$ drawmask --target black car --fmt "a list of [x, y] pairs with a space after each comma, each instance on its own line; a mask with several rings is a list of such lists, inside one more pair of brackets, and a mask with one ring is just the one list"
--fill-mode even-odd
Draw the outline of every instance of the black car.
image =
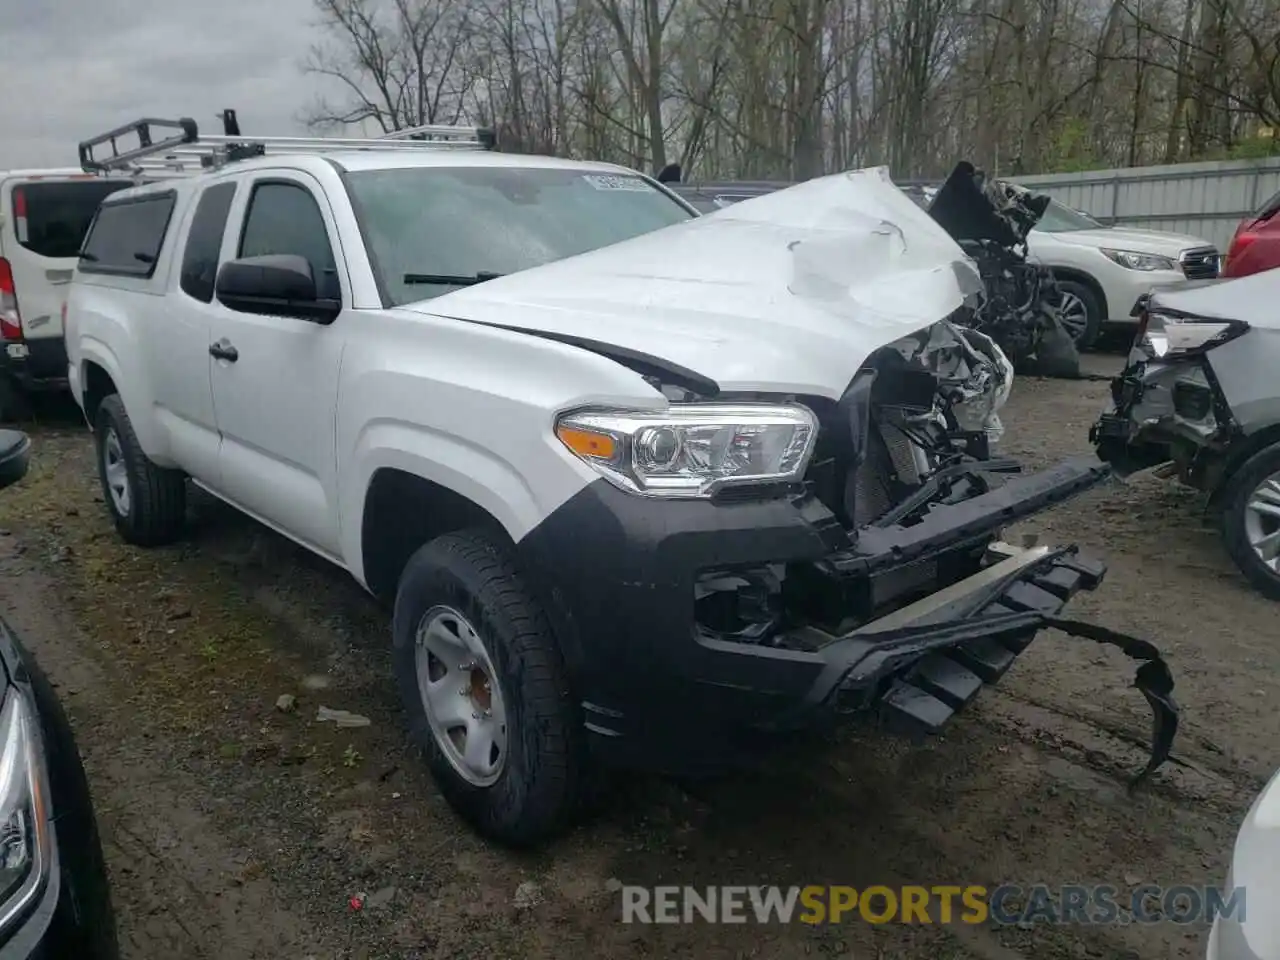
[[[45, 675], [10, 627], [0, 619], [0, 679], [4, 684], [0, 703], [0, 960], [115, 960], [119, 955], [103, 856], [85, 774], [66, 715]], [[14, 484], [26, 474], [31, 441], [21, 433], [0, 429], [0, 488]]]

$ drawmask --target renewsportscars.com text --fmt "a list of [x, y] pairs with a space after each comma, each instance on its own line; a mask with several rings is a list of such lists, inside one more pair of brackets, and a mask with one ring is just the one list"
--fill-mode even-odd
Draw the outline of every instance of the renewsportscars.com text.
[[1108, 885], [1018, 886], [948, 885], [856, 888], [851, 886], [667, 886], [649, 887], [624, 885], [620, 888], [623, 923], [791, 923], [822, 924], [861, 921], [874, 924], [993, 923], [1004, 925], [1036, 923], [1092, 925], [1171, 922], [1182, 924], [1212, 921], [1216, 916], [1245, 920], [1246, 890], [1199, 886], [1139, 886], [1125, 891]]

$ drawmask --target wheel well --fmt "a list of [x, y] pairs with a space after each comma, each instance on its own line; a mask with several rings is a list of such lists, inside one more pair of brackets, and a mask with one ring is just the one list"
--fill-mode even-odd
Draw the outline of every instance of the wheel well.
[[362, 524], [362, 550], [364, 579], [368, 587], [379, 599], [389, 602], [394, 598], [401, 572], [412, 554], [421, 546], [440, 535], [466, 527], [483, 526], [510, 543], [510, 538], [498, 520], [486, 510], [467, 498], [439, 484], [398, 469], [384, 468], [375, 471], [366, 496]]
[[86, 417], [91, 427], [95, 421], [98, 408], [104, 398], [118, 391], [112, 379], [105, 369], [93, 362], [86, 362], [83, 391], [83, 406]]
[[1110, 318], [1109, 307], [1105, 293], [1102, 288], [1094, 278], [1086, 273], [1069, 268], [1052, 267], [1052, 271], [1055, 279], [1076, 282], [1088, 287], [1095, 297], [1101, 312], [1101, 321], [1105, 324]]
[[1237, 444], [1228, 451], [1209, 490], [1211, 507], [1219, 504], [1233, 475], [1250, 459], [1264, 449], [1280, 443], [1280, 424], [1274, 424], [1258, 431]]

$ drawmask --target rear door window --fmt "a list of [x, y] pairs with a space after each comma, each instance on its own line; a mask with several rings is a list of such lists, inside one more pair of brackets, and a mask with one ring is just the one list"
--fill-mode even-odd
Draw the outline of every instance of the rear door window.
[[39, 256], [54, 259], [76, 258], [101, 201], [113, 193], [132, 185], [129, 181], [82, 180], [76, 181], [51, 181], [23, 181], [13, 186], [10, 196], [15, 238], [21, 247]]
[[102, 204], [85, 241], [79, 264], [82, 273], [97, 273], [150, 278], [154, 272], [177, 196], [171, 191]]
[[209, 304], [213, 298], [220, 252], [229, 212], [236, 190], [235, 182], [225, 182], [208, 187], [201, 195], [196, 208], [188, 235], [182, 263], [180, 285], [189, 296]]

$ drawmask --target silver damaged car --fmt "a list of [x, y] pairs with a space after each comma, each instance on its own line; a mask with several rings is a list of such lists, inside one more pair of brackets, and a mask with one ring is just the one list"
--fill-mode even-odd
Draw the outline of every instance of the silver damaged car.
[[1238, 568], [1263, 595], [1280, 601], [1280, 376], [1280, 269], [1236, 279], [1188, 283], [1154, 291], [1138, 306], [1139, 326], [1126, 368], [1111, 382], [1111, 403], [1089, 434], [1098, 454], [1121, 477], [1153, 467], [1209, 495], [1209, 505], [1220, 518], [1225, 545]]

